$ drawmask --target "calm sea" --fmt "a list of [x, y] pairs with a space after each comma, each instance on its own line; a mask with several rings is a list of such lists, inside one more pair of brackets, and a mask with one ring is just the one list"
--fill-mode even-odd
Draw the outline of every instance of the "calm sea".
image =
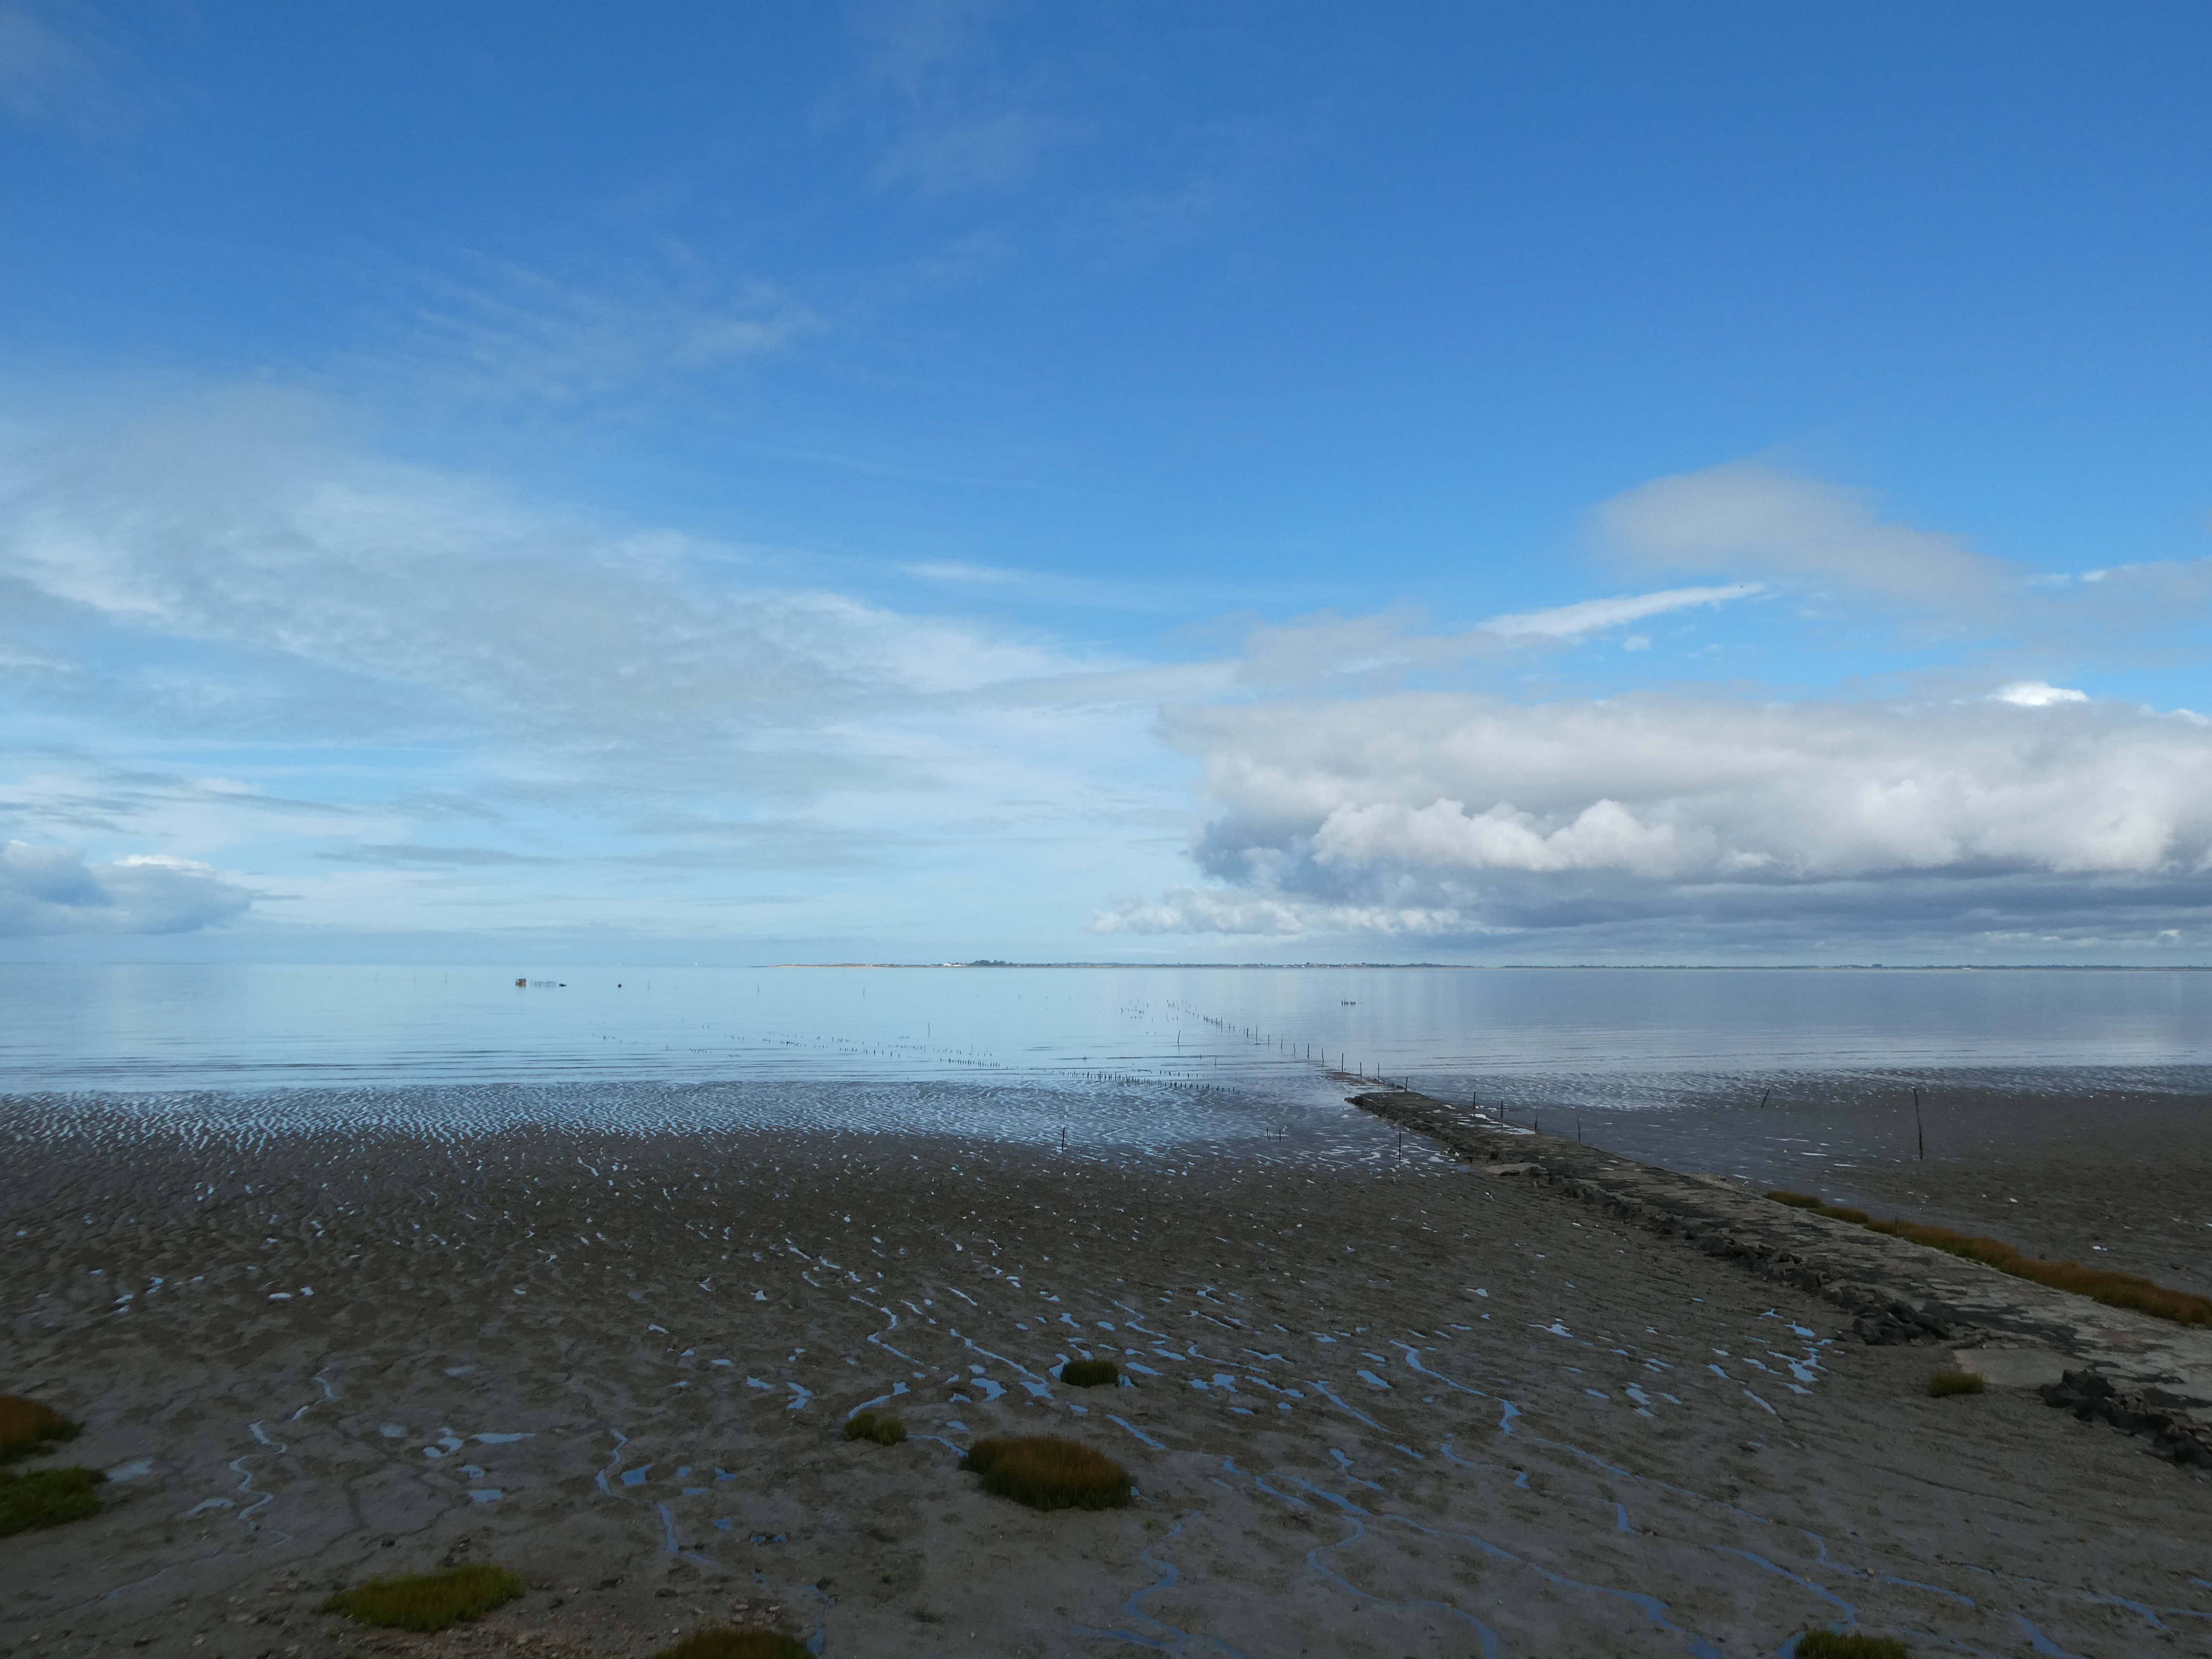
[[[1674, 1157], [1731, 1109], [1774, 1094], [1784, 1103], [1960, 1084], [2034, 1092], [2212, 1093], [2212, 973], [2138, 971], [1094, 969], [536, 969], [526, 976], [477, 968], [0, 965], [0, 1096], [44, 1097], [40, 1115], [82, 1103], [256, 1120], [465, 1125], [550, 1116], [695, 1121], [734, 1112], [757, 1119], [1109, 1141], [1216, 1140], [1297, 1133], [1374, 1137], [1344, 1106], [1340, 1071], [1388, 1078], [1559, 1129], [1580, 1121], [1594, 1139], [1644, 1156]], [[1848, 1112], [1833, 1125], [1839, 1155], [1854, 1145]]]

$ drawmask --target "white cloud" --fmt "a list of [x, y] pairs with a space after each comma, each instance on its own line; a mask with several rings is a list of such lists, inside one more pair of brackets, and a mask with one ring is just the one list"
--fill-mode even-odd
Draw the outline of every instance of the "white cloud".
[[[1497, 661], [1531, 648], [1560, 646], [1650, 617], [1753, 597], [1765, 590], [1760, 583], [1751, 582], [1608, 597], [1528, 612], [1497, 616], [1457, 633], [1424, 632], [1419, 614], [1408, 606], [1359, 617], [1323, 613], [1250, 629], [1244, 640], [1236, 676], [1247, 685], [1278, 687], [1397, 679], [1483, 659]], [[1650, 639], [1639, 635], [1625, 643], [1628, 650], [1650, 649]]]
[[1483, 630], [1506, 635], [1571, 639], [1682, 608], [1716, 605], [1752, 596], [1762, 591], [1759, 583], [1743, 583], [1729, 586], [1684, 588], [1639, 595], [1629, 595], [1584, 601], [1538, 611], [1493, 617], [1480, 625]]
[[[840, 722], [989, 685], [1117, 666], [1014, 641], [962, 621], [910, 617], [822, 586], [771, 578], [739, 550], [602, 527], [580, 516], [526, 506], [465, 478], [380, 463], [315, 440], [315, 408], [276, 394], [249, 394], [35, 455], [18, 454], [0, 477], [0, 576], [109, 629], [237, 653], [216, 678], [277, 678], [284, 696], [380, 701], [387, 735], [453, 737], [493, 731], [618, 772], [730, 763], [748, 754], [755, 782], [854, 765], [853, 744], [828, 737]], [[210, 703], [198, 719], [220, 727], [223, 709]], [[322, 712], [302, 703], [293, 711], [307, 726]]]
[[1428, 936], [1482, 931], [1474, 919], [1462, 911], [1376, 905], [1323, 904], [1244, 893], [1231, 889], [1182, 886], [1168, 890], [1158, 903], [1148, 903], [1139, 896], [1117, 896], [1109, 909], [1096, 914], [1089, 926], [1097, 933], [1145, 935], [1206, 933], [1273, 939], [1294, 938], [1310, 932], [1401, 936]]
[[1399, 931], [1579, 927], [1601, 917], [1723, 909], [1771, 924], [1808, 906], [1843, 906], [1877, 929], [1895, 909], [1989, 905], [2015, 921], [2039, 909], [2094, 908], [2115, 895], [2163, 885], [2177, 904], [2212, 907], [2212, 721], [2063, 699], [2038, 703], [1761, 705], [1654, 695], [1527, 706], [1489, 697], [1439, 693], [1182, 709], [1169, 722], [1171, 740], [1203, 760], [1207, 795], [1218, 811], [1196, 848], [1200, 868], [1223, 884], [1112, 913], [1118, 930], [1165, 930], [1175, 916], [1206, 931], [1328, 930], [1350, 916], [1388, 913]]
[[1615, 557], [1633, 568], [1705, 573], [1735, 571], [1846, 589], [1896, 600], [1953, 604], [1983, 599], [2013, 584], [2014, 576], [2003, 562], [1972, 549], [1959, 537], [1881, 520], [1868, 494], [1752, 463], [1740, 462], [1654, 480], [1616, 496], [1595, 510], [1596, 525]]
[[234, 920], [248, 910], [252, 895], [222, 878], [207, 865], [161, 856], [135, 855], [106, 865], [91, 865], [76, 850], [10, 841], [0, 845], [0, 938], [75, 933], [153, 934], [190, 932]]
[[467, 931], [573, 921], [682, 934], [707, 927], [705, 905], [793, 898], [792, 869], [876, 872], [807, 902], [805, 926], [884, 939], [922, 916], [939, 949], [945, 927], [1033, 939], [1109, 884], [1125, 885], [1174, 836], [1180, 763], [1151, 732], [1159, 700], [1213, 695], [1225, 665], [1138, 664], [1099, 649], [1060, 647], [1025, 623], [913, 614], [817, 580], [821, 563], [603, 524], [448, 473], [391, 465], [339, 443], [311, 402], [255, 392], [0, 452], [0, 648], [66, 664], [70, 672], [0, 671], [11, 698], [0, 834], [86, 848], [89, 858], [156, 848], [281, 878], [286, 903], [256, 905], [255, 927]]
[[2042, 681], [2022, 681], [2008, 684], [1991, 695], [1995, 700], [2021, 707], [2039, 708], [2066, 703], [2088, 702], [2087, 695], [2081, 690], [2054, 686]]

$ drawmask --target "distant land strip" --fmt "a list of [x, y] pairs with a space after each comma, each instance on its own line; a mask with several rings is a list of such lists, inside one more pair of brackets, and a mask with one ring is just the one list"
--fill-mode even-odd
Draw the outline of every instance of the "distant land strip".
[[761, 969], [965, 969], [1194, 970], [1434, 969], [1471, 972], [1532, 971], [1828, 972], [2047, 972], [2160, 973], [2212, 971], [2212, 964], [2178, 963], [2138, 964], [2107, 963], [1743, 963], [1740, 964], [1579, 963], [1475, 963], [1424, 962], [1152, 962], [1143, 963], [1106, 961], [1027, 962], [980, 958], [966, 962], [791, 962], [757, 964]]

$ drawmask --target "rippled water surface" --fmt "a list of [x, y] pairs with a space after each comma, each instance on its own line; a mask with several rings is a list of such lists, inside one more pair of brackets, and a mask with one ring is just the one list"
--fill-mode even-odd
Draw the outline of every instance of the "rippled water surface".
[[1534, 969], [1000, 969], [538, 970], [520, 988], [512, 975], [483, 969], [149, 965], [52, 967], [0, 964], [0, 1067], [13, 1089], [258, 1086], [308, 1082], [438, 1083], [631, 1078], [971, 1078], [1114, 1072], [1163, 1079], [1306, 1070], [1323, 1063], [1373, 1075], [1664, 1074], [1948, 1067], [2132, 1067], [2212, 1066], [2212, 972]]
[[248, 1097], [287, 1091], [290, 1103], [238, 1101], [214, 1115], [314, 1117], [342, 1101], [368, 1118], [653, 1117], [727, 1110], [823, 1125], [954, 1129], [1035, 1140], [1071, 1132], [1125, 1141], [1269, 1133], [1341, 1110], [1344, 1072], [1397, 1079], [1528, 1119], [1544, 1111], [1680, 1121], [1687, 1133], [1716, 1106], [1860, 1079], [1958, 1077], [2027, 1091], [2121, 1088], [2212, 1093], [2212, 974], [2193, 972], [1273, 969], [538, 969], [525, 977], [484, 968], [0, 966], [0, 1092], [20, 1096]]

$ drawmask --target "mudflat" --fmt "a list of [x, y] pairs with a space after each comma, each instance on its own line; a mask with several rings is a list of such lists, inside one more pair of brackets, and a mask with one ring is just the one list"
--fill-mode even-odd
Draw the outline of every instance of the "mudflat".
[[[1664, 1165], [1726, 1174], [2006, 1240], [2033, 1255], [2069, 1260], [2142, 1275], [2195, 1294], [2212, 1296], [2212, 1096], [2167, 1087], [2081, 1087], [2053, 1073], [2033, 1091], [1966, 1073], [1790, 1079], [1768, 1091], [1746, 1079], [1728, 1094], [1690, 1095], [1686, 1111], [1590, 1113], [1590, 1139], [1621, 1154]], [[1572, 1107], [1552, 1107], [1551, 1127], [1566, 1123]], [[1917, 1120], [1911, 1097], [1916, 1086], [1923, 1097]]]
[[[45, 1398], [86, 1425], [60, 1458], [110, 1470], [99, 1516], [0, 1541], [0, 1656], [125, 1652], [187, 1659], [477, 1650], [642, 1656], [705, 1624], [770, 1622], [834, 1656], [927, 1652], [1437, 1656], [1773, 1653], [1810, 1625], [1904, 1635], [1915, 1650], [2094, 1654], [2212, 1651], [2212, 1480], [2016, 1389], [1932, 1400], [1925, 1384], [1947, 1353], [1843, 1340], [1836, 1310], [1528, 1184], [1475, 1173], [1419, 1149], [1382, 1164], [1299, 1147], [1063, 1152], [950, 1137], [786, 1130], [234, 1133], [110, 1118], [78, 1133], [0, 1108], [0, 1284], [9, 1328], [0, 1389]], [[1127, 1509], [1041, 1514], [981, 1493], [957, 1459], [976, 1437], [1024, 1432], [1072, 1437], [1121, 1462], [1138, 1490]], [[364, 1577], [477, 1559], [520, 1570], [531, 1589], [479, 1623], [430, 1637], [367, 1630], [314, 1605]], [[907, 1422], [902, 1445], [845, 1441], [842, 1419], [864, 1404]], [[1115, 1360], [1123, 1387], [1068, 1388], [1057, 1368], [1084, 1356]]]

